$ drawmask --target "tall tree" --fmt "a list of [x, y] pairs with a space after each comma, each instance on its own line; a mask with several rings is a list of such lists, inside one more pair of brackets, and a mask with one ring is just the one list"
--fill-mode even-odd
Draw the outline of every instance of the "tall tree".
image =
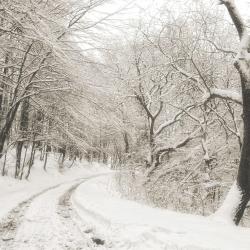
[[237, 179], [237, 185], [239, 196], [237, 202], [233, 208], [233, 219], [235, 224], [239, 224], [242, 217], [246, 208], [247, 204], [250, 199], [250, 137], [250, 37], [247, 30], [247, 26], [245, 23], [238, 10], [234, 0], [220, 0], [220, 4], [225, 6], [234, 24], [238, 34], [240, 40], [240, 44], [238, 53], [235, 59], [234, 65], [238, 72], [239, 72], [242, 92], [243, 106], [243, 120], [244, 126], [243, 143], [242, 147]]

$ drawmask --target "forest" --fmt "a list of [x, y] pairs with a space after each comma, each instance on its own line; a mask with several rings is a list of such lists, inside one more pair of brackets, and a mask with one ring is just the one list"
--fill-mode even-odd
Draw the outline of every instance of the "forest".
[[81, 0], [0, 0], [0, 180], [8, 176], [23, 183], [32, 177], [33, 168], [37, 161], [46, 173], [49, 164], [48, 158], [56, 156], [59, 173], [70, 167], [74, 172], [74, 163], [78, 161], [97, 162], [107, 165], [115, 172], [116, 186], [122, 196], [134, 201], [145, 202], [153, 206], [185, 213], [198, 215], [225, 214], [235, 225], [249, 226], [250, 214], [248, 203], [250, 196], [250, 52], [249, 20], [238, 0], [228, 0], [210, 1], [206, 0], [150, 1]]

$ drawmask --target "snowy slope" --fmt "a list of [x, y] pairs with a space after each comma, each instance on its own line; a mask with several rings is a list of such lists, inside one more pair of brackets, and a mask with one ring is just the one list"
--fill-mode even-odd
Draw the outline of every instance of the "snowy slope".
[[112, 176], [110, 175], [93, 179], [81, 185], [76, 191], [72, 198], [75, 208], [82, 219], [89, 227], [97, 235], [106, 242], [106, 248], [111, 249], [122, 250], [126, 249], [131, 250], [155, 250], [176, 249], [191, 250], [202, 249], [235, 250], [250, 250], [250, 229], [246, 228], [237, 227], [233, 225], [228, 225], [215, 221], [211, 218], [178, 213], [171, 211], [150, 207], [131, 201], [125, 200], [120, 198], [119, 194], [114, 192], [114, 187], [112, 187]]

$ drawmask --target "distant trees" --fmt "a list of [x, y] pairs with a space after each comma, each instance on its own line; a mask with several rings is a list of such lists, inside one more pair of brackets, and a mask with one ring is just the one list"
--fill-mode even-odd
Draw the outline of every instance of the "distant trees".
[[[140, 20], [137, 27], [134, 23], [129, 34], [134, 34], [121, 42], [113, 43], [103, 55], [109, 76], [113, 78], [115, 93], [121, 98], [116, 101], [124, 106], [128, 134], [130, 139], [129, 159], [127, 161], [127, 168], [131, 170], [131, 179], [135, 183], [134, 174], [136, 169], [138, 181], [141, 181], [143, 172], [145, 188], [148, 196], [160, 206], [169, 206], [186, 211], [187, 207], [193, 212], [198, 210], [202, 214], [210, 213], [216, 209], [228, 187], [224, 182], [233, 180], [242, 142], [241, 129], [242, 125], [240, 113], [242, 102], [237, 75], [231, 64], [237, 46], [234, 41], [235, 34], [230, 24], [223, 21], [223, 15], [206, 1], [189, 5], [185, 5], [186, 10], [179, 14], [161, 8], [161, 14], [152, 16], [145, 14], [147, 20]], [[126, 167], [126, 163], [121, 165]]]
[[[92, 13], [108, 1], [104, 0], [84, 1], [66, 1], [62, 0], [50, 1], [13, 1], [5, 0], [1, 2], [0, 15], [0, 39], [1, 43], [0, 54], [0, 139], [0, 158], [6, 155], [10, 147], [16, 146], [16, 153], [15, 178], [28, 178], [34, 161], [35, 152], [39, 150], [46, 169], [48, 151], [55, 151], [61, 155], [60, 162], [61, 168], [66, 157], [73, 159], [82, 155], [92, 144], [86, 134], [87, 129], [96, 130], [90, 126], [91, 115], [87, 119], [75, 110], [80, 107], [84, 110], [95, 110], [99, 106], [90, 102], [95, 98], [93, 94], [97, 94], [97, 88], [91, 86], [95, 80], [90, 78], [94, 68], [95, 60], [94, 56], [88, 58], [88, 54], [84, 53], [84, 49], [94, 49], [99, 40], [95, 30], [112, 14], [101, 14], [97, 17]], [[3, 163], [2, 170], [2, 175], [6, 174], [6, 167]], [[82, 47], [78, 46], [80, 42]]]

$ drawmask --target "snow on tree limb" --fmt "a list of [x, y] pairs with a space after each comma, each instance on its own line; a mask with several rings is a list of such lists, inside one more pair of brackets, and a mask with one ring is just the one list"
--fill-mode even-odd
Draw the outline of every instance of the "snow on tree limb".
[[[199, 133], [201, 129], [200, 128], [196, 129], [190, 134], [183, 139], [181, 140], [171, 147], [172, 146], [166, 146], [155, 149], [155, 161], [153, 165], [148, 169], [147, 174], [146, 172], [147, 177], [151, 177], [150, 176], [157, 168], [159, 166], [161, 157], [166, 154], [175, 152], [178, 149], [184, 147], [191, 141], [196, 138], [200, 136]], [[148, 181], [147, 179], [146, 183]]]
[[[159, 126], [155, 132], [155, 136], [157, 136], [166, 128], [179, 121], [182, 115], [184, 115], [185, 112], [182, 110], [179, 111], [179, 112], [175, 114], [173, 118], [164, 122]], [[189, 109], [194, 108], [194, 105], [190, 106], [189, 106], [184, 109], [191, 110]]]
[[210, 94], [209, 92], [206, 96], [205, 94], [204, 101], [206, 102], [210, 100], [211, 99], [215, 98], [219, 98], [233, 101], [238, 104], [241, 104], [242, 106], [242, 95], [237, 92], [233, 90], [223, 89], [212, 88], [211, 90], [210, 88]]
[[197, 88], [202, 92], [205, 93], [206, 91], [204, 87], [199, 84], [200, 80], [199, 82], [199, 77], [195, 76], [195, 75], [184, 70], [184, 69], [177, 65], [173, 63], [171, 64], [173, 68], [177, 70], [180, 74], [186, 77], [196, 83]]

